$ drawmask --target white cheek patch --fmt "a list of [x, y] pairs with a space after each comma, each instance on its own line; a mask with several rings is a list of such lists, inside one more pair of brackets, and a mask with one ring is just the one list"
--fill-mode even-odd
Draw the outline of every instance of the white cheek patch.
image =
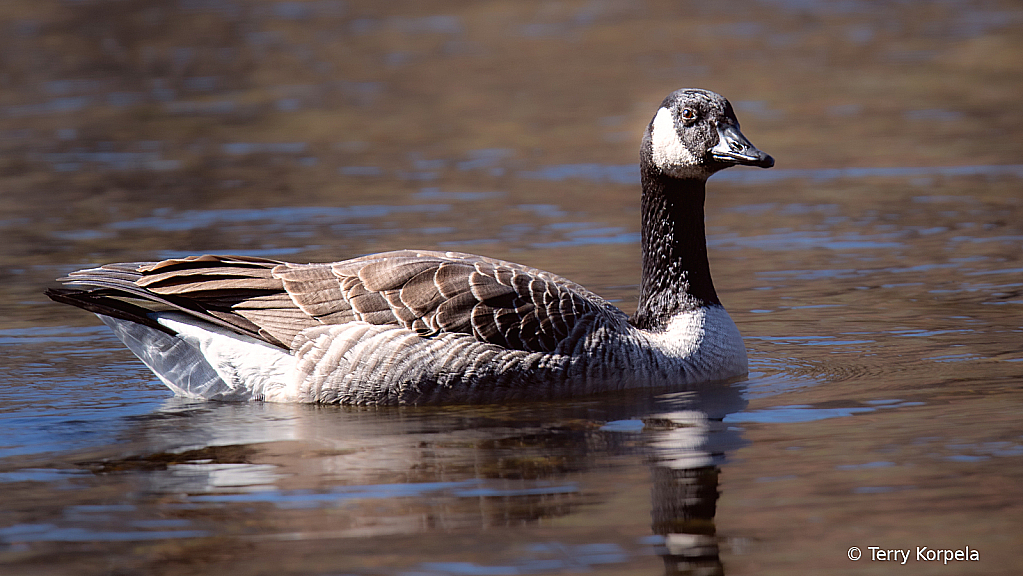
[[698, 162], [691, 152], [680, 139], [675, 126], [671, 111], [662, 107], [658, 111], [653, 121], [651, 139], [653, 163], [662, 170], [669, 173], [696, 166]]

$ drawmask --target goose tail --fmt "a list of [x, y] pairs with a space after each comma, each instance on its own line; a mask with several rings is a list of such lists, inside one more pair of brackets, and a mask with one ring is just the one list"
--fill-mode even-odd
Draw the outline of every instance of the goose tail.
[[[260, 399], [261, 393], [231, 378], [232, 386], [217, 370], [207, 358], [201, 342], [162, 323], [161, 318], [165, 321], [176, 315], [178, 323], [187, 323], [199, 329], [198, 324], [207, 324], [183, 314], [157, 313], [111, 296], [112, 290], [83, 290], [54, 288], [46, 290], [46, 295], [56, 302], [72, 305], [96, 314], [133, 353], [169, 388], [178, 396], [207, 400], [243, 400]], [[207, 330], [216, 328], [208, 325]]]

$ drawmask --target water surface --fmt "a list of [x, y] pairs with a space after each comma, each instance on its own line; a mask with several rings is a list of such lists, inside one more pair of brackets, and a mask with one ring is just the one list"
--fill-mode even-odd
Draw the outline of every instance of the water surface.
[[[1017, 101], [1023, 90], [1023, 10], [1011, 2], [595, 2], [375, 3], [356, 1], [55, 1], [6, 3], [0, 10], [0, 279], [0, 574], [352, 574], [356, 575], [627, 574], [1015, 574], [1020, 564], [1023, 466], [1023, 115]], [[476, 252], [551, 270], [587, 286], [631, 313], [636, 305], [639, 273], [638, 142], [663, 95], [684, 85], [713, 89], [732, 99], [747, 137], [779, 161], [773, 170], [733, 169], [710, 180], [707, 208], [708, 243], [717, 290], [744, 335], [751, 360], [748, 379], [691, 390], [503, 406], [357, 409], [344, 407], [198, 403], [176, 399], [90, 315], [46, 301], [40, 292], [68, 270], [108, 261], [145, 261], [209, 251], [318, 262], [405, 247]], [[968, 546], [979, 561], [917, 560], [916, 548], [962, 550]], [[871, 547], [914, 551], [905, 565], [872, 558]]]

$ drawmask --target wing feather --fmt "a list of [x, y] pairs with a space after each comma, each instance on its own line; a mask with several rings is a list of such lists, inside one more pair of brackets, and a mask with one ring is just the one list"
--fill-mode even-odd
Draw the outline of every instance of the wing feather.
[[400, 289], [400, 302], [418, 317], [426, 316], [430, 311], [434, 310], [444, 301], [444, 297], [439, 290], [435, 282], [436, 268], [432, 267], [422, 271], [409, 279]]
[[397, 251], [328, 264], [293, 264], [260, 258], [206, 255], [152, 262], [114, 264], [73, 273], [62, 281], [87, 285], [95, 296], [78, 300], [98, 308], [97, 299], [126, 298], [148, 300], [160, 306], [174, 308], [287, 348], [300, 344], [302, 331], [319, 326], [360, 321], [372, 324], [400, 325], [427, 338], [441, 332], [469, 334], [482, 341], [525, 351], [552, 351], [573, 332], [573, 328], [585, 315], [600, 314], [624, 315], [597, 296], [575, 284], [550, 273], [494, 259], [453, 252]]
[[434, 276], [434, 282], [442, 297], [447, 300], [453, 299], [470, 290], [469, 278], [471, 274], [476, 271], [474, 267], [459, 263], [449, 263], [445, 262], [440, 264], [436, 269]]
[[322, 318], [340, 314], [344, 317], [352, 308], [346, 299], [336, 277], [328, 265], [287, 265], [274, 268], [274, 276], [281, 280], [285, 293], [294, 304], [311, 317]]
[[394, 258], [372, 261], [358, 270], [358, 276], [365, 286], [367, 290], [376, 291], [392, 290], [402, 287], [413, 277], [426, 270], [433, 269], [443, 261], [430, 258], [417, 258], [409, 256], [399, 256]]
[[496, 313], [500, 310], [483, 303], [478, 303], [473, 308], [471, 312], [471, 324], [473, 333], [477, 339], [503, 346], [508, 346], [506, 338], [495, 318]]
[[445, 332], [456, 332], [473, 334], [471, 318], [473, 310], [479, 302], [468, 290], [444, 301], [437, 309], [436, 314], [437, 325]]
[[471, 291], [479, 302], [497, 306], [510, 304], [516, 295], [515, 290], [509, 286], [503, 284], [495, 277], [475, 270], [469, 277], [469, 286]]

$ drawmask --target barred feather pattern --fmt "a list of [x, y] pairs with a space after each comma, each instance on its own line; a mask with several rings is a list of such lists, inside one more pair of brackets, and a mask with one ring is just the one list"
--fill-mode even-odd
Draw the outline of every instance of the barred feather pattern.
[[[642, 387], [671, 387], [735, 375], [736, 365], [726, 365], [723, 373], [721, 361], [737, 354], [733, 341], [710, 338], [696, 355], [693, 350], [679, 351], [594, 314], [581, 321], [571, 345], [554, 352], [531, 352], [508, 349], [478, 340], [467, 334], [445, 333], [426, 340], [394, 326], [363, 325], [358, 327], [332, 326], [306, 331], [296, 351], [298, 388], [280, 389], [281, 399], [304, 398], [320, 402], [363, 404], [487, 402], [559, 398]], [[700, 314], [680, 329], [694, 336], [706, 329], [706, 315]]]
[[568, 335], [580, 316], [596, 313], [624, 319], [624, 314], [593, 293], [572, 282], [544, 271], [463, 253], [397, 251], [329, 264], [293, 264], [261, 259], [206, 255], [153, 263], [115, 264], [73, 273], [65, 280], [76, 284], [116, 289], [130, 296], [157, 301], [185, 311], [217, 318], [269, 342], [289, 347], [302, 330], [322, 325], [337, 325], [357, 321], [375, 325], [397, 325], [428, 338], [443, 333], [471, 334], [477, 340], [516, 350], [553, 352]]

